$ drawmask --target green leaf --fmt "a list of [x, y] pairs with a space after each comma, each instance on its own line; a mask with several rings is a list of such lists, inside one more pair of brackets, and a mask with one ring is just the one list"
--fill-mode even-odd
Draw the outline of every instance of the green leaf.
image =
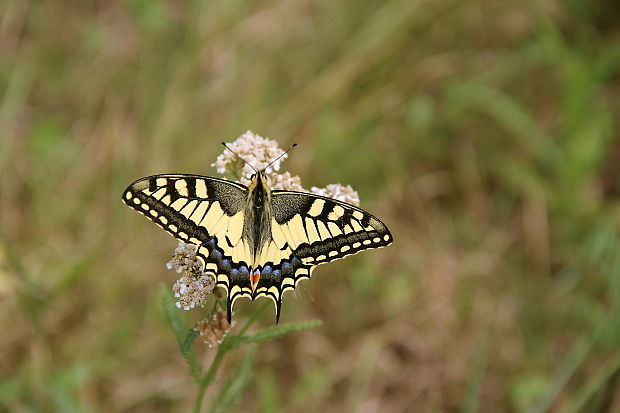
[[320, 320], [309, 320], [309, 321], [279, 325], [264, 329], [252, 335], [247, 335], [239, 334], [226, 336], [222, 344], [220, 345], [225, 352], [238, 348], [240, 345], [248, 343], [255, 343], [265, 341], [282, 337], [288, 334], [317, 327], [323, 324]]
[[181, 352], [181, 354], [185, 357], [191, 352], [193, 343], [196, 337], [200, 334], [198, 330], [195, 328], [191, 328], [187, 333], [183, 342], [180, 348]]
[[183, 322], [176, 307], [174, 298], [169, 290], [164, 284], [160, 284], [160, 292], [162, 300], [163, 308], [167, 321], [174, 332], [182, 355], [186, 360], [189, 365], [191, 371], [196, 380], [200, 380], [202, 373], [202, 369], [197, 359], [196, 353], [192, 346], [193, 341], [198, 334], [195, 329], [186, 327]]
[[244, 342], [255, 343], [274, 339], [282, 337], [291, 333], [297, 332], [314, 328], [321, 326], [322, 322], [319, 320], [310, 320], [303, 322], [286, 324], [270, 327], [260, 331], [250, 336], [245, 336], [243, 340]]
[[224, 340], [220, 345], [222, 351], [227, 352], [238, 348], [241, 344], [245, 343], [244, 338], [245, 340], [245, 336], [241, 335], [227, 335], [224, 339]]
[[185, 331], [186, 329], [177, 311], [174, 298], [166, 286], [162, 283], [160, 286], [160, 292], [162, 300], [164, 312], [167, 320], [169, 324], [175, 333], [177, 340], [181, 346], [184, 341], [185, 337]]

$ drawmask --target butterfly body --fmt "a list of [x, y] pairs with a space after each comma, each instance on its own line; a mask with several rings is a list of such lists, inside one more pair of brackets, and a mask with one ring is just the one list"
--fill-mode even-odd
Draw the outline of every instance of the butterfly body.
[[251, 244], [253, 251], [253, 265], [258, 265], [255, 261], [257, 256], [259, 256], [263, 246], [268, 242], [271, 226], [271, 193], [270, 189], [266, 183], [266, 179], [262, 173], [259, 173], [254, 176], [248, 191], [248, 200], [246, 206], [246, 213], [244, 219], [244, 227], [243, 236]]
[[228, 295], [227, 312], [230, 321], [235, 300], [243, 296], [254, 299], [265, 295], [274, 301], [279, 321], [283, 292], [296, 287], [299, 281], [310, 277], [315, 266], [368, 249], [388, 246], [393, 239], [386, 226], [378, 219], [364, 210], [337, 200], [303, 192], [270, 190], [262, 171], [253, 176], [249, 187], [229, 180], [197, 175], [179, 174], [154, 175], [134, 181], [123, 193], [123, 202], [149, 218], [183, 242], [196, 245], [196, 255], [203, 262], [205, 270], [213, 274], [219, 286], [225, 289]]

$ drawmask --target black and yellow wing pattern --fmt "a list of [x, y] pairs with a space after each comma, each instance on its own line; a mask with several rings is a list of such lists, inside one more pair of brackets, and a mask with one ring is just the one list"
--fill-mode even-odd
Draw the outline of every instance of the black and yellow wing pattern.
[[[279, 321], [283, 292], [296, 287], [300, 280], [310, 278], [314, 267], [368, 249], [388, 246], [393, 239], [386, 226], [378, 219], [364, 210], [337, 200], [308, 193], [276, 190], [269, 192], [260, 225], [255, 213], [256, 202], [250, 189], [241, 184], [227, 180], [196, 175], [166, 174], [143, 178], [131, 184], [123, 194], [123, 202], [146, 216], [181, 241], [197, 246], [197, 255], [204, 264], [206, 270], [216, 277], [217, 285], [226, 289], [228, 296], [228, 317], [230, 322], [234, 300], [245, 296], [253, 299], [264, 295], [273, 300]], [[260, 237], [251, 236], [257, 231], [263, 232]]]

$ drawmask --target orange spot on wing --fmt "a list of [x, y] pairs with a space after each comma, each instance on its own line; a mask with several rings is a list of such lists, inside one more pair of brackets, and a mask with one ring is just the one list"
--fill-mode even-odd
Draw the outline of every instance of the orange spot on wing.
[[259, 281], [261, 273], [257, 270], [254, 271], [254, 272], [250, 274], [250, 280], [252, 285], [255, 286]]

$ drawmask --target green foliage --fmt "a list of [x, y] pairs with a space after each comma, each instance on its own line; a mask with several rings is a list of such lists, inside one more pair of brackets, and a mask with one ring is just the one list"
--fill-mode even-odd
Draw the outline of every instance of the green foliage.
[[266, 306], [259, 307], [237, 334], [231, 334], [227, 335], [217, 349], [217, 353], [206, 373], [203, 373], [203, 369], [198, 360], [193, 345], [195, 338], [200, 334], [196, 328], [186, 328], [175, 305], [175, 300], [169, 289], [162, 284], [160, 290], [164, 312], [170, 326], [176, 337], [181, 354], [187, 362], [199, 388], [198, 394], [194, 408], [194, 412], [201, 411], [203, 398], [208, 387], [214, 380], [225, 355], [243, 345], [247, 345], [246, 355], [236, 370], [230, 373], [230, 377], [221, 387], [221, 391], [210, 405], [208, 412], [224, 412], [229, 410], [235, 402], [239, 400], [254, 374], [253, 368], [255, 361], [256, 344], [283, 337], [289, 334], [319, 327], [322, 322], [315, 320], [279, 325], [265, 328], [253, 334], [244, 334], [251, 326]]

